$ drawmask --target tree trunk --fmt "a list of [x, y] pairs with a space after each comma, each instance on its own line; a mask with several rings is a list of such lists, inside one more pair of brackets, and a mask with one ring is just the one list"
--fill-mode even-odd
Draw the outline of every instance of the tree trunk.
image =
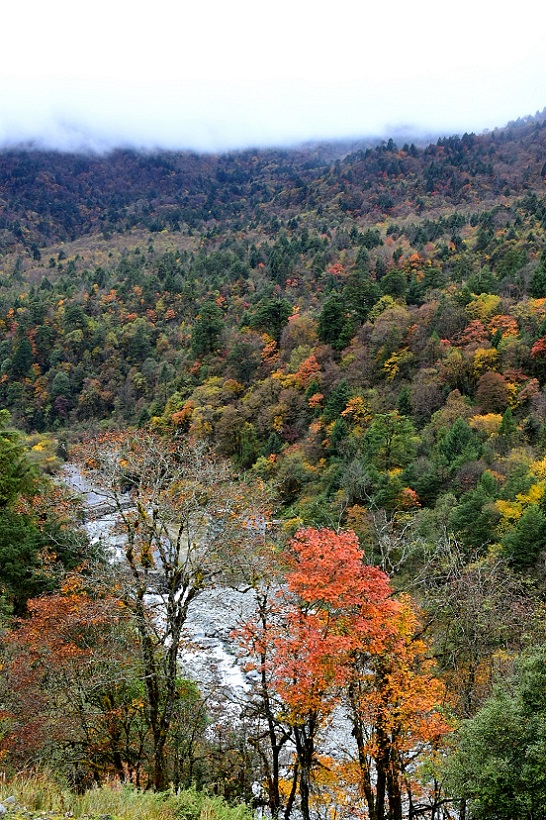
[[299, 768], [299, 777], [300, 809], [303, 820], [310, 820], [310, 809], [309, 802], [311, 787], [311, 774], [314, 757], [314, 720], [311, 718], [309, 731], [304, 727], [295, 727], [294, 732]]
[[349, 691], [349, 699], [352, 707], [352, 733], [355, 739], [357, 745], [360, 773], [360, 784], [367, 804], [370, 820], [376, 820], [376, 811], [375, 796], [370, 775], [370, 764], [366, 753], [364, 733], [362, 724], [358, 717], [355, 705], [353, 700], [354, 692]]
[[389, 806], [389, 820], [402, 820], [402, 795], [400, 785], [400, 774], [398, 765], [395, 756], [392, 754], [387, 776], [387, 786]]

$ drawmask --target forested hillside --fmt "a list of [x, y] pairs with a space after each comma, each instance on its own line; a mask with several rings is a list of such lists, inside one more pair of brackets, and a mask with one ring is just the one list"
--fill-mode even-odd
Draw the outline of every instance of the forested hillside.
[[[46, 434], [58, 440], [63, 454], [78, 446], [83, 467], [96, 471], [101, 458], [85, 449], [93, 437], [109, 449], [119, 440], [135, 455], [128, 428], [148, 442], [197, 442], [245, 488], [260, 488], [260, 500], [232, 502], [237, 506], [256, 503], [277, 521], [277, 545], [292, 539], [283, 563], [267, 577], [274, 587], [281, 574], [298, 604], [283, 614], [294, 643], [259, 636], [259, 622], [247, 624], [241, 641], [249, 655], [271, 651], [286, 671], [295, 656], [306, 658], [323, 690], [309, 691], [305, 709], [285, 679], [272, 683], [296, 745], [296, 769], [283, 787], [269, 776], [268, 808], [273, 816], [292, 809], [296, 793], [305, 819], [329, 798], [348, 818], [347, 795], [361, 794], [363, 817], [378, 820], [423, 816], [511, 818], [506, 796], [518, 803], [518, 818], [546, 818], [546, 792], [537, 773], [544, 764], [543, 601], [546, 585], [546, 118], [538, 115], [482, 135], [447, 136], [428, 146], [387, 142], [352, 152], [340, 145], [208, 155], [119, 151], [103, 156], [12, 150], [0, 153], [0, 403], [40, 451]], [[337, 684], [349, 700], [360, 765], [341, 774], [345, 798], [319, 768], [314, 734], [335, 708], [332, 673], [325, 660], [337, 667]], [[18, 650], [7, 640], [10, 663], [17, 665], [17, 651], [37, 652], [26, 604], [46, 632], [51, 628], [47, 599], [31, 602], [36, 593], [59, 591], [61, 581], [20, 587], [7, 573], [2, 580], [6, 617], [23, 616]], [[132, 734], [127, 759], [104, 753], [95, 766], [96, 782], [113, 773], [161, 788], [174, 779], [190, 786], [194, 773], [158, 769], [158, 739], [142, 741], [142, 760], [135, 763]], [[37, 569], [52, 551], [48, 517], [31, 522], [33, 493], [22, 483], [0, 506], [0, 525], [23, 527]], [[355, 683], [357, 657], [374, 667], [365, 684], [393, 708], [385, 678], [415, 699], [398, 700], [400, 736], [381, 747], [384, 725], [366, 739], [373, 709]], [[355, 634], [369, 626], [368, 643], [312, 645], [327, 610], [337, 638], [352, 625]], [[212, 780], [227, 798], [253, 799], [249, 781], [228, 784], [218, 750]], [[333, 568], [316, 570], [331, 548], [332, 567], [346, 567], [370, 609], [363, 612]], [[512, 751], [486, 744], [503, 711], [511, 710]], [[301, 579], [316, 572], [319, 587], [329, 577], [338, 597], [328, 604]], [[438, 761], [445, 736], [464, 719], [447, 771]], [[143, 630], [132, 634], [121, 615], [118, 624], [129, 652], [149, 639]], [[147, 529], [148, 487], [136, 520], [126, 521], [126, 532]], [[132, 732], [155, 731], [142, 712], [128, 710]], [[118, 479], [134, 489], [145, 471], [139, 460]], [[49, 560], [63, 577], [80, 562], [60, 553]], [[102, 625], [105, 615], [86, 597], [86, 621]], [[527, 760], [517, 784], [509, 775], [513, 754]], [[410, 757], [417, 748], [427, 751], [422, 778]], [[481, 780], [468, 761], [490, 755]], [[132, 572], [147, 578], [146, 557], [141, 554]], [[266, 722], [279, 714], [262, 701]], [[503, 691], [491, 687], [502, 677], [511, 681]], [[101, 631], [101, 652], [114, 639]], [[14, 755], [12, 728], [4, 747]], [[534, 720], [535, 738], [523, 727]], [[104, 590], [103, 607], [115, 606]], [[196, 692], [184, 695], [194, 709]], [[138, 693], [150, 707], [151, 692]], [[152, 673], [132, 670], [143, 681]]]

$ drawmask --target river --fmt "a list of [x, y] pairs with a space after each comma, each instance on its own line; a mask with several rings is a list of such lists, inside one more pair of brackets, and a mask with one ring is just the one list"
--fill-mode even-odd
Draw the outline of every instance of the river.
[[[215, 705], [222, 703], [233, 705], [230, 710], [232, 718], [243, 702], [251, 683], [238, 661], [237, 650], [231, 635], [251, 609], [252, 599], [250, 593], [222, 586], [202, 591], [190, 605], [185, 628], [184, 644], [179, 657], [181, 674], [198, 682], [203, 696]], [[90, 486], [85, 477], [75, 464], [66, 464], [63, 470], [63, 479], [82, 499], [86, 516], [85, 529], [92, 543], [101, 542], [112, 561], [122, 561], [124, 538], [115, 532], [119, 517], [104, 503], [104, 498]], [[162, 603], [159, 596], [148, 595], [147, 602], [155, 611], [160, 620]]]

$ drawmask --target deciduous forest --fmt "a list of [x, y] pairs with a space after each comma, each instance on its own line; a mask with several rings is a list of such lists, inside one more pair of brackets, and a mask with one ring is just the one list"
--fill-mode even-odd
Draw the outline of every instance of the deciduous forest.
[[[545, 112], [480, 135], [446, 136], [431, 144], [313, 145], [291, 150], [248, 150], [219, 156], [172, 152], [72, 155], [25, 148], [0, 151], [0, 755], [4, 797], [25, 777], [52, 795], [50, 810], [73, 811], [69, 797], [109, 791], [141, 803], [136, 816], [195, 818], [269, 818], [282, 820], [546, 820], [546, 777], [546, 122]], [[229, 640], [246, 681], [245, 697], [211, 699], [184, 667], [188, 615], [213, 590], [236, 590], [247, 601]], [[89, 536], [85, 502], [63, 479], [66, 462], [76, 468], [115, 518], [117, 550]], [[97, 815], [122, 817], [121, 808], [102, 805]]]

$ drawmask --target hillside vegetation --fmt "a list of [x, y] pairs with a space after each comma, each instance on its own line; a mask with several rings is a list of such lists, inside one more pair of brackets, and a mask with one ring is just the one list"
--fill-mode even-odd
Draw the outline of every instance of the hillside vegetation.
[[[476, 748], [498, 722], [502, 697], [511, 703], [515, 744], [531, 769], [517, 788], [528, 797], [521, 804], [518, 817], [546, 817], [546, 800], [534, 776], [545, 756], [522, 731], [528, 692], [536, 692], [544, 634], [542, 604], [546, 585], [546, 118], [538, 115], [482, 135], [447, 136], [428, 146], [387, 142], [348, 153], [326, 146], [202, 156], [186, 153], [141, 154], [122, 150], [99, 157], [13, 149], [0, 155], [0, 401], [16, 427], [32, 436], [31, 460], [44, 464], [45, 434], [55, 436], [64, 456], [73, 444], [101, 435], [109, 448], [118, 435], [133, 456], [139, 448], [117, 431], [137, 429], [143, 442], [198, 441], [247, 488], [273, 488], [275, 521], [293, 556], [304, 531], [308, 549], [327, 531], [341, 567], [350, 547], [334, 540], [347, 530], [356, 533], [370, 573], [374, 565], [386, 585], [374, 645], [330, 648], [340, 673], [357, 654], [377, 660], [377, 692], [388, 641], [393, 662], [414, 670], [415, 698], [434, 656], [434, 679], [430, 687], [449, 720], [417, 730], [414, 715], [406, 736], [430, 751], [462, 719], [461, 748]], [[7, 573], [2, 586], [6, 615], [49, 617], [32, 598], [43, 592], [59, 594], [61, 579], [81, 566], [82, 548], [53, 552], [52, 518], [32, 516], [37, 479], [30, 488], [17, 477], [0, 512], [4, 532], [24, 531], [33, 581]], [[512, 784], [472, 780], [459, 750], [446, 770], [428, 758], [429, 817], [453, 804], [476, 818], [510, 818], [502, 800]], [[335, 787], [320, 781], [314, 738], [307, 735], [294, 777], [304, 817], [315, 789], [333, 795]], [[389, 820], [413, 816], [388, 777], [408, 777], [409, 748], [396, 747], [397, 763], [374, 758], [380, 778], [384, 767]], [[221, 794], [253, 800], [239, 747], [240, 784], [218, 785], [227, 775], [217, 758], [210, 778]], [[281, 568], [301, 611], [324, 605], [300, 588], [288, 557]], [[105, 757], [96, 766], [95, 782], [137, 764]], [[3, 415], [3, 448], [14, 447], [23, 464], [22, 445]], [[292, 801], [279, 783], [267, 806], [273, 815]], [[85, 565], [77, 588], [86, 595], [96, 556]], [[145, 637], [128, 633], [121, 617], [119, 625], [130, 653]], [[503, 749], [490, 764], [493, 772], [509, 769]], [[356, 606], [339, 597], [345, 627]], [[290, 731], [297, 737], [304, 719], [293, 711]], [[144, 468], [126, 470], [133, 492]], [[337, 685], [351, 691], [355, 666]], [[309, 664], [324, 673], [324, 657], [310, 655]], [[366, 792], [367, 817], [385, 820], [373, 807]], [[396, 593], [400, 609], [388, 610], [384, 602]], [[246, 651], [257, 652], [257, 643], [246, 633]], [[33, 634], [20, 627], [20, 640], [32, 643]], [[543, 707], [539, 697], [533, 714], [539, 725]], [[509, 681], [502, 693], [492, 687], [501, 678]], [[101, 624], [103, 615], [90, 608], [89, 617]], [[410, 804], [422, 794], [407, 786]], [[43, 564], [57, 566], [54, 583]], [[137, 708], [130, 720], [147, 721]], [[307, 638], [316, 626], [304, 621]], [[356, 774], [342, 776], [355, 787]], [[404, 643], [411, 632], [415, 650]]]

